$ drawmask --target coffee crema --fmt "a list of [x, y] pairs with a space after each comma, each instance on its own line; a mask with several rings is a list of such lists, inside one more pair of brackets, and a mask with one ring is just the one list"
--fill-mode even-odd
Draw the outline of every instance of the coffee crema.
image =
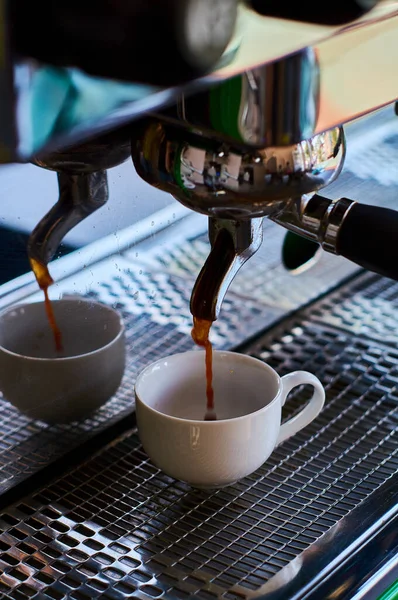
[[213, 358], [212, 345], [209, 338], [210, 330], [213, 322], [195, 317], [193, 319], [193, 328], [191, 333], [193, 341], [199, 346], [205, 349], [206, 381], [206, 397], [207, 399], [206, 412], [204, 420], [216, 420], [217, 418], [214, 409], [213, 371], [212, 364]]
[[46, 265], [45, 265], [33, 258], [30, 261], [31, 267], [41, 290], [44, 292], [46, 314], [53, 334], [56, 351], [60, 353], [63, 351], [62, 334], [57, 324], [50, 299], [49, 300], [48, 290], [49, 286], [53, 284], [53, 280]]

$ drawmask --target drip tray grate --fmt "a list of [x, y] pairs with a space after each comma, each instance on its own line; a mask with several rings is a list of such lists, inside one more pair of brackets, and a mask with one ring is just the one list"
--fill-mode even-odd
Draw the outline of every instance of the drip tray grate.
[[[82, 422], [59, 426], [50, 426], [38, 421], [31, 421], [8, 403], [6, 399], [0, 397], [0, 494], [4, 492], [91, 437], [132, 412], [134, 408], [134, 384], [136, 376], [143, 367], [162, 356], [188, 350], [194, 347], [190, 334], [192, 318], [189, 312], [189, 298], [191, 290], [189, 282], [167, 274], [149, 272], [144, 267], [131, 264], [119, 257], [116, 261], [110, 260], [90, 269], [91, 279], [86, 272], [57, 284], [51, 291], [52, 297], [80, 294], [113, 306], [119, 310], [124, 319], [126, 328], [127, 357], [125, 374], [121, 387], [115, 396], [91, 417]], [[223, 306], [223, 318], [215, 324], [212, 338], [216, 348], [233, 348], [258, 331], [259, 326], [264, 327], [273, 322], [282, 313], [274, 309], [259, 306], [253, 301], [240, 299], [230, 293]], [[31, 300], [42, 300], [42, 293], [32, 296]]]
[[[264, 241], [260, 248], [250, 259], [250, 264], [242, 268], [232, 282], [229, 293], [251, 299], [255, 298], [257, 302], [289, 311], [295, 310], [317, 298], [360, 270], [358, 266], [341, 257], [320, 251], [319, 257], [309, 270], [294, 274], [286, 270], [282, 263], [282, 247], [287, 230], [265, 219], [263, 227]], [[154, 272], [166, 272], [184, 279], [195, 280], [210, 251], [207, 233], [202, 233], [191, 238], [179, 239], [164, 245], [147, 250], [140, 258]], [[126, 255], [134, 261], [137, 253], [132, 251]]]
[[[246, 352], [267, 361], [282, 374], [295, 369], [309, 369], [317, 374], [327, 388], [327, 404], [316, 421], [279, 447], [256, 473], [235, 485], [215, 492], [196, 491], [158, 471], [147, 459], [134, 430], [107, 446], [88, 461], [7, 509], [0, 517], [0, 570], [0, 588], [4, 598], [68, 598], [82, 600], [100, 597], [105, 599], [142, 598], [223, 598], [234, 600], [259, 595], [263, 585], [395, 474], [398, 466], [397, 446], [393, 439], [398, 419], [398, 351], [309, 320], [292, 320], [247, 348]], [[308, 389], [295, 390], [287, 403], [284, 418], [297, 411], [308, 398]]]
[[372, 273], [364, 273], [349, 284], [331, 294], [310, 308], [307, 313], [317, 320], [353, 333], [359, 336], [376, 340], [396, 347], [398, 340], [398, 323], [397, 319], [398, 301], [398, 283], [389, 279], [381, 277]]

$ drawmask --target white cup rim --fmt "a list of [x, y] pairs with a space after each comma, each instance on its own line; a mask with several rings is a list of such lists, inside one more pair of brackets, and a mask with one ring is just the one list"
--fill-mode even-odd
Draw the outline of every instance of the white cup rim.
[[[114, 344], [124, 335], [125, 329], [124, 321], [119, 313], [114, 309], [108, 305], [86, 298], [59, 298], [61, 299], [51, 300], [51, 305], [60, 304], [79, 304], [83, 303], [97, 306], [117, 316], [120, 328], [116, 336], [110, 342], [91, 351], [77, 355], [64, 357], [60, 356], [55, 356], [50, 358], [42, 357], [35, 357], [11, 351], [0, 343], [0, 352], [4, 353], [10, 356], [27, 361], [38, 362], [59, 363], [77, 360], [92, 356], [107, 349]], [[20, 308], [29, 306], [42, 304], [44, 307], [44, 301], [20, 303], [8, 307], [0, 313], [0, 327], [1, 321], [8, 313]]]
[[215, 355], [225, 355], [232, 356], [234, 359], [258, 364], [265, 370], [272, 375], [277, 382], [277, 391], [273, 399], [264, 406], [257, 410], [240, 416], [227, 419], [211, 420], [207, 421], [195, 419], [186, 419], [167, 414], [152, 407], [143, 400], [137, 390], [140, 381], [145, 374], [159, 363], [163, 363], [166, 360], [194, 354], [198, 355], [202, 354], [204, 360], [204, 351], [200, 350], [189, 350], [164, 357], [157, 360], [148, 365], [141, 371], [136, 380], [134, 388], [135, 397], [148, 411], [174, 422], [182, 423], [199, 424], [206, 427], [219, 427], [221, 424], [230, 423], [230, 424], [245, 420], [266, 411], [271, 406], [277, 402], [281, 394], [282, 388], [281, 376], [269, 365], [261, 360], [246, 354], [231, 351], [217, 350], [213, 350], [213, 360]]

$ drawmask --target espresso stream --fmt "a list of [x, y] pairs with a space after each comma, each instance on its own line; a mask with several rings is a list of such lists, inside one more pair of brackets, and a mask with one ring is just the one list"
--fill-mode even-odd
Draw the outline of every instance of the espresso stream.
[[212, 371], [212, 345], [209, 339], [209, 335], [212, 322], [194, 317], [193, 322], [194, 324], [191, 335], [195, 343], [205, 349], [206, 381], [206, 394], [207, 400], [206, 413], [204, 419], [206, 421], [213, 420], [217, 420], [214, 408], [213, 372]]
[[[209, 338], [209, 335], [212, 322], [194, 317], [193, 322], [192, 337], [195, 343], [205, 349], [206, 381], [206, 394], [207, 402], [204, 420], [216, 420], [217, 418], [214, 409], [214, 396], [213, 383], [212, 360], [212, 345]], [[53, 333], [56, 351], [61, 353], [63, 350], [62, 335], [56, 321], [51, 302], [48, 295], [48, 288], [54, 282], [48, 270], [47, 266], [34, 259], [30, 259], [31, 266], [39, 286], [43, 290], [45, 299], [45, 307], [49, 324]]]
[[48, 295], [48, 288], [53, 282], [49, 272], [47, 266], [32, 258], [30, 262], [33, 271], [39, 286], [43, 290], [45, 299], [45, 307], [48, 320], [53, 333], [56, 351], [60, 353], [63, 351], [62, 336], [61, 332], [57, 325], [54, 314], [51, 302]]

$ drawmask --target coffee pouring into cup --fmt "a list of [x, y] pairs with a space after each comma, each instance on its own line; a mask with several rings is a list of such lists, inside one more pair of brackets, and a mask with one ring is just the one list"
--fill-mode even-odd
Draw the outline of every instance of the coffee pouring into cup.
[[[297, 371], [281, 377], [268, 365], [257, 359], [239, 353], [217, 351], [213, 353], [213, 380], [217, 420], [204, 421], [205, 367], [202, 352], [195, 350], [163, 358], [148, 366], [138, 377], [135, 388], [137, 422], [139, 435], [145, 451], [154, 463], [167, 474], [199, 488], [214, 488], [227, 486], [254, 472], [267, 460], [275, 447], [311, 423], [321, 411], [325, 401], [325, 390], [316, 376], [304, 371]], [[309, 383], [314, 389], [313, 396], [304, 408], [290, 419], [281, 424], [282, 408], [292, 388]]]

